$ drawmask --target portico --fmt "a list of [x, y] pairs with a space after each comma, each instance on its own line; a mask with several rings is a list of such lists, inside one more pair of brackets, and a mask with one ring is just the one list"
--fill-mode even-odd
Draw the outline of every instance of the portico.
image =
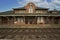
[[60, 17], [48, 16], [44, 17], [46, 16], [0, 16], [0, 24], [59, 24], [60, 22], [60, 18], [59, 20]]

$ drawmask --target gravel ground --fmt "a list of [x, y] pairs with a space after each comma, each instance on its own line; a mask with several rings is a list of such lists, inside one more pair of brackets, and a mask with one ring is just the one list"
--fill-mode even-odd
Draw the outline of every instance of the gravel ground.
[[0, 39], [13, 40], [60, 40], [60, 29], [58, 28], [1, 28], [0, 31]]

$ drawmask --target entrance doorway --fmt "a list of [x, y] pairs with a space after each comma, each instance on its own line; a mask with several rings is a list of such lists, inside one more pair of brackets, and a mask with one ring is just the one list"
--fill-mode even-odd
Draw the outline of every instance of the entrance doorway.
[[30, 16], [32, 17], [28, 16], [30, 17], [26, 16], [25, 19], [25, 24], [36, 24], [37, 22], [37, 21], [36, 17], [32, 16], [34, 17]]

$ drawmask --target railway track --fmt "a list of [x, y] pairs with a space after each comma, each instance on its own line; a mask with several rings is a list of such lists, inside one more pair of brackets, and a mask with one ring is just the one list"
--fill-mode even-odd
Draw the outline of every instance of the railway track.
[[60, 29], [58, 28], [1, 28], [0, 31], [0, 39], [7, 39], [20, 40], [60, 40]]

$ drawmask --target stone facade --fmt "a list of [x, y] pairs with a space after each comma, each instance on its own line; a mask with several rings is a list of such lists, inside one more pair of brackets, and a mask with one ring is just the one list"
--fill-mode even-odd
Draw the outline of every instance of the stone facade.
[[17, 8], [13, 9], [13, 12], [12, 13], [14, 14], [10, 15], [12, 14], [8, 15], [9, 14], [4, 15], [5, 13], [2, 15], [0, 15], [0, 24], [59, 24], [60, 23], [59, 19], [60, 21], [60, 16], [58, 15], [57, 15], [52, 16], [52, 13], [53, 13], [54, 15], [54, 12], [55, 12], [56, 15], [56, 13], [58, 11], [50, 11], [53, 12], [49, 14], [47, 13], [49, 12], [47, 8], [42, 8], [38, 7], [33, 3], [31, 2], [29, 3], [23, 7], [21, 8]]
[[[25, 10], [23, 9], [24, 10], [20, 9], [15, 9], [14, 12], [17, 13], [29, 13], [29, 10], [30, 6], [31, 6], [33, 10], [32, 9], [33, 13], [47, 13], [48, 11], [48, 9], [40, 9], [39, 11], [37, 5], [36, 7], [34, 3], [28, 3], [25, 7], [24, 5]], [[37, 10], [36, 11], [36, 9], [37, 9]]]

